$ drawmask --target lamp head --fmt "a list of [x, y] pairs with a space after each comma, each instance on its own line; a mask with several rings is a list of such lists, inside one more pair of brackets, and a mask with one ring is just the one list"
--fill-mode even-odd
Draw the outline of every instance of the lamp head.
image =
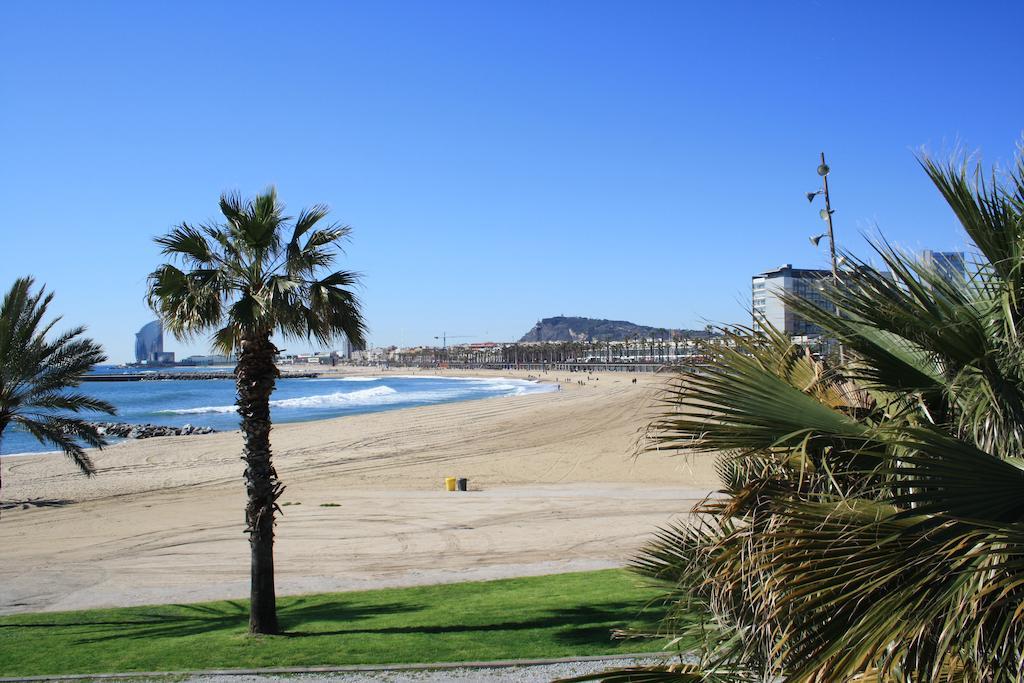
[[809, 202], [813, 202], [815, 196], [819, 194], [819, 192], [806, 192], [806, 197]]
[[823, 239], [828, 233], [824, 233], [808, 238], [813, 246], [816, 247], [819, 245], [821, 239]]
[[822, 220], [828, 220], [830, 216], [830, 212], [826, 209], [822, 209], [819, 211], [819, 215]]
[[830, 171], [830, 167], [826, 164], [822, 163], [817, 167], [817, 171], [818, 175], [823, 177], [828, 175]]

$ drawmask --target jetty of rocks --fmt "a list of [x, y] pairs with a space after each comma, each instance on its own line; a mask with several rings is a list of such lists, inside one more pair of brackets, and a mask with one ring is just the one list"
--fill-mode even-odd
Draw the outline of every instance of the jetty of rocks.
[[162, 425], [107, 422], [91, 422], [90, 424], [96, 427], [101, 434], [120, 438], [141, 439], [166, 436], [180, 436], [187, 435], [208, 434], [216, 432], [214, 428], [194, 426], [188, 423], [180, 427]]
[[[223, 380], [227, 379], [234, 380], [236, 375], [232, 372], [148, 372], [146, 373], [105, 374], [88, 374], [81, 377], [82, 381], [89, 382], [124, 382], [170, 380]], [[282, 373], [282, 378], [301, 378], [306, 379], [319, 377], [322, 373], [314, 372], [306, 372], [302, 373]]]

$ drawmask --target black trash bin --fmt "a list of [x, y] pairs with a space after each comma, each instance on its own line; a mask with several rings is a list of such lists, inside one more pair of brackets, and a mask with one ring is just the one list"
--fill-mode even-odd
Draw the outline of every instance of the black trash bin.
[[457, 478], [457, 491], [468, 491], [468, 482], [466, 478]]

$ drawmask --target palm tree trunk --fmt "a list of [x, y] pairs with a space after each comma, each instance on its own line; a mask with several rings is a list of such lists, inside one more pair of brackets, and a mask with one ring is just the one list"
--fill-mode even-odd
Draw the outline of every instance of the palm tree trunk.
[[269, 401], [279, 374], [273, 359], [278, 351], [270, 340], [270, 333], [265, 333], [242, 340], [236, 371], [237, 403], [244, 443], [243, 456], [246, 466], [244, 477], [247, 491], [246, 530], [250, 537], [251, 561], [251, 574], [250, 633], [275, 634], [279, 632], [276, 610], [273, 552], [274, 520], [277, 499], [283, 490], [272, 463], [270, 441], [271, 423]]

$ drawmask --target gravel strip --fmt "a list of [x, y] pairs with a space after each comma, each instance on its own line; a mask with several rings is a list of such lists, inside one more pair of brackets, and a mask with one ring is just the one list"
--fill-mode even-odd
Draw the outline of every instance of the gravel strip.
[[559, 678], [581, 675], [619, 667], [656, 663], [655, 659], [612, 659], [597, 661], [568, 662], [521, 666], [455, 668], [436, 670], [387, 670], [285, 675], [208, 675], [189, 677], [182, 679], [191, 683], [377, 683], [547, 683]]
[[257, 670], [237, 670], [224, 672], [111, 674], [18, 677], [0, 678], [0, 683], [15, 682], [61, 681], [65, 683], [91, 681], [114, 681], [121, 683], [318, 683], [328, 682], [349, 683], [528, 683], [539, 682], [547, 683], [556, 679], [583, 675], [609, 669], [677, 661], [677, 657], [656, 655], [637, 655], [625, 657], [601, 656], [587, 657], [577, 660], [522, 660], [503, 663], [473, 663], [446, 665], [433, 668], [428, 665], [395, 665], [391, 668], [355, 667], [334, 671], [292, 669], [272, 670], [262, 673]]

